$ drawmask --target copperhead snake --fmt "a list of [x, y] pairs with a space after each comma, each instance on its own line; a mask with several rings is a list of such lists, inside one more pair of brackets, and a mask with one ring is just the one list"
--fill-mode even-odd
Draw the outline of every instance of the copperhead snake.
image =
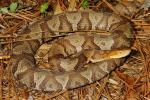
[[[19, 85], [27, 87], [32, 90], [54, 91], [63, 90], [73, 89], [79, 87], [92, 83], [103, 78], [104, 77], [117, 67], [121, 65], [124, 61], [124, 57], [130, 54], [132, 44], [133, 32], [130, 22], [123, 18], [113, 13], [102, 12], [86, 11], [75, 11], [71, 12], [68, 12], [52, 16], [51, 18], [43, 20], [35, 24], [31, 25], [26, 33], [28, 33], [25, 39], [32, 38], [35, 40], [18, 42], [13, 44], [13, 52], [11, 57], [11, 61], [12, 71], [15, 78], [19, 83]], [[41, 67], [39, 68], [37, 62], [36, 64], [35, 58], [41, 57], [47, 55], [48, 65], [57, 69], [55, 70], [46, 69]], [[47, 37], [54, 37], [60, 35], [68, 35], [54, 39], [49, 44], [43, 44], [48, 40], [52, 39]], [[105, 35], [98, 31], [106, 31]], [[45, 45], [49, 45], [47, 49], [45, 49]]]

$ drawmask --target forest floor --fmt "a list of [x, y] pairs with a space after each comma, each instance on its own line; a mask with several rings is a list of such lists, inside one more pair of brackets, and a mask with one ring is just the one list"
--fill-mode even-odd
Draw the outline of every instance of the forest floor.
[[[64, 100], [150, 100], [150, 9], [149, 11], [150, 2], [147, 0], [92, 0], [39, 0], [0, 0], [0, 100], [4, 99], [5, 100]], [[12, 45], [15, 40], [16, 35], [14, 34], [29, 24], [27, 23], [36, 22], [44, 17], [49, 16], [63, 12], [67, 11], [78, 10], [91, 9], [97, 11], [101, 9], [106, 8], [115, 13], [118, 13], [113, 7], [114, 4], [119, 2], [123, 3], [126, 2], [131, 2], [135, 3], [138, 2], [139, 4], [138, 12], [131, 16], [121, 15], [126, 18], [133, 24], [133, 28], [135, 32], [135, 40], [134, 44], [132, 48], [133, 51], [124, 65], [118, 68], [109, 75], [101, 80], [87, 86], [71, 90], [65, 91], [55, 92], [51, 93], [39, 91], [28, 91], [27, 89], [15, 88], [17, 87], [9, 66], [9, 60], [11, 56]]]

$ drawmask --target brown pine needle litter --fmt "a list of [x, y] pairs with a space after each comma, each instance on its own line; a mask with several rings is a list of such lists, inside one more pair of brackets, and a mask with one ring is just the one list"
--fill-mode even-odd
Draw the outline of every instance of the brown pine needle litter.
[[[9, 66], [9, 61], [13, 42], [18, 42], [14, 39], [18, 36], [14, 33], [20, 32], [27, 26], [29, 22], [34, 22], [39, 20], [43, 17], [50, 15], [58, 13], [65, 11], [76, 10], [83, 10], [82, 5], [83, 1], [88, 1], [88, 9], [98, 10], [104, 7], [108, 8], [113, 12], [118, 14], [118, 12], [114, 9], [113, 5], [116, 1], [120, 2], [124, 2], [137, 1], [142, 5], [144, 2], [144, 0], [47, 0], [49, 7], [46, 14], [40, 14], [39, 9], [41, 4], [45, 3], [45, 0], [16, 0], [20, 4], [20, 8], [17, 12], [13, 13], [9, 12], [4, 14], [0, 13], [0, 96], [0, 100], [150, 100], [150, 12], [148, 8], [144, 11], [140, 12], [140, 10], [136, 14], [131, 17], [124, 15], [119, 15], [126, 18], [132, 22], [135, 32], [135, 36], [136, 36], [134, 45], [132, 48], [134, 52], [130, 56], [126, 63], [122, 66], [118, 68], [106, 77], [101, 80], [87, 86], [67, 91], [60, 91], [51, 93], [47, 92], [37, 91], [30, 91], [27, 89], [21, 89], [17, 87], [17, 83], [15, 82], [11, 72], [11, 68]], [[14, 0], [0, 0], [0, 7], [9, 6]], [[143, 6], [144, 8], [148, 6]], [[24, 39], [20, 41], [25, 41]], [[150, 1], [149, 4], [150, 6]]]

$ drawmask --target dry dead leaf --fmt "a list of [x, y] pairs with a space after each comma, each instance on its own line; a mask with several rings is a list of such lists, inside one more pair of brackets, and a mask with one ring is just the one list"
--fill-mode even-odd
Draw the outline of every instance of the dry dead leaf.
[[118, 77], [122, 80], [129, 85], [134, 85], [134, 83], [136, 79], [136, 78], [128, 76], [130, 75], [125, 74], [120, 71], [116, 70], [118, 71], [115, 71]]

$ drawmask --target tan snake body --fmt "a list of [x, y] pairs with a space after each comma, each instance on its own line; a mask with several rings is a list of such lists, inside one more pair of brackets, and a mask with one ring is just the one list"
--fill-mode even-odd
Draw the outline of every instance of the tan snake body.
[[[19, 83], [20, 86], [25, 86], [32, 90], [54, 91], [61, 90], [71, 89], [83, 86], [94, 82], [101, 79], [108, 74], [117, 67], [121, 65], [124, 58], [126, 56], [130, 53], [130, 49], [132, 44], [132, 37], [133, 39], [132, 28], [130, 22], [112, 13], [97, 12], [91, 11], [81, 11], [79, 12], [69, 12], [61, 14], [55, 15], [50, 18], [30, 26], [28, 33], [25, 38], [28, 39], [33, 38], [34, 40], [19, 42], [13, 44], [13, 53], [11, 59], [11, 64], [13, 73], [15, 78]], [[53, 67], [57, 67], [59, 69], [50, 71], [49, 69], [39, 68], [37, 67], [36, 62], [34, 56], [39, 57], [43, 56], [45, 54], [39, 52], [49, 53], [48, 54], [49, 65]], [[55, 36], [62, 34], [69, 34], [69, 32], [74, 32], [73, 34], [63, 37], [56, 39], [49, 44], [47, 49], [44, 48], [44, 46], [39, 49], [40, 45], [47, 41], [48, 37]], [[102, 30], [107, 32], [110, 34], [104, 35], [98, 32]], [[35, 54], [37, 51], [40, 53]], [[88, 32], [82, 32], [86, 30]], [[41, 38], [43, 39], [36, 39]]]

